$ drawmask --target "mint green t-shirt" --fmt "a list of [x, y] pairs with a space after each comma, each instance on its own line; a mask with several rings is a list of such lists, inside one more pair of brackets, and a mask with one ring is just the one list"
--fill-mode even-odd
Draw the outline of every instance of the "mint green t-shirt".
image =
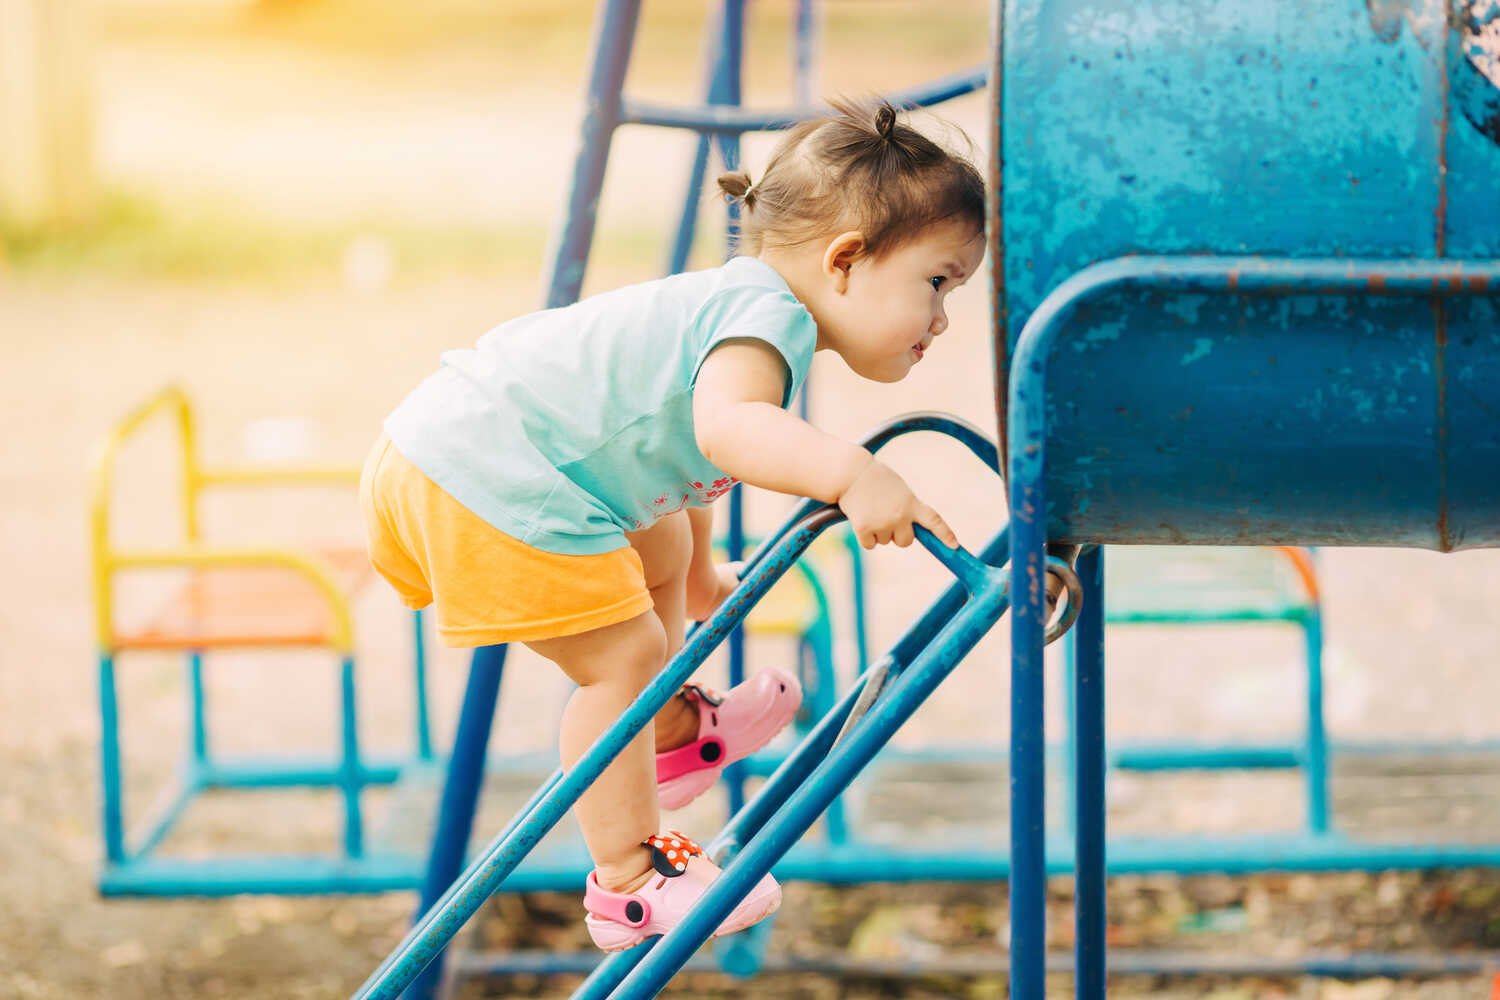
[[751, 339], [769, 343], [785, 361], [788, 373], [783, 408], [791, 402], [807, 377], [816, 342], [815, 321], [775, 270], [756, 258], [738, 257], [715, 269], [681, 274], [596, 295], [572, 305], [516, 318], [486, 333], [473, 349], [446, 351], [439, 370], [421, 383], [385, 420], [385, 431], [400, 453], [458, 502], [503, 532], [527, 544], [557, 554], [597, 554], [627, 546], [625, 532], [649, 527], [657, 518], [690, 506], [704, 506], [729, 490], [735, 481], [700, 454], [693, 432], [692, 391], [701, 364], [714, 347], [728, 340]]

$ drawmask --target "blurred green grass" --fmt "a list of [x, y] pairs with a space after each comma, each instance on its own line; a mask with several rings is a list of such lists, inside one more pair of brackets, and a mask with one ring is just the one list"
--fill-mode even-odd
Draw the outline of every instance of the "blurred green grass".
[[[597, 0], [550, 0], [546, 4], [507, 0], [99, 0], [100, 53], [167, 63], [189, 54], [300, 51], [338, 80], [366, 80], [357, 66], [383, 75], [395, 91], [429, 89], [422, 99], [440, 100], [443, 92], [478, 87], [499, 94], [532, 92], [538, 85], [581, 93]], [[44, 277], [93, 276], [197, 283], [282, 285], [347, 281], [352, 246], [377, 246], [390, 263], [389, 284], [410, 283], [444, 275], [486, 275], [540, 269], [547, 235], [542, 226], [528, 224], [432, 223], [370, 219], [289, 222], [258, 213], [253, 204], [206, 200], [162, 185], [107, 187], [88, 221], [29, 226], [0, 217], [0, 273]], [[826, 94], [873, 93], [973, 64], [985, 50], [986, 0], [957, 0], [936, 6], [921, 0], [844, 0], [823, 3], [821, 80]], [[676, 99], [697, 91], [702, 73], [702, 37], [714, 0], [645, 0], [629, 85], [633, 93]], [[793, 0], [749, 4], [745, 98], [750, 103], [783, 102], [790, 92], [790, 22]], [[652, 267], [663, 257], [664, 232], [610, 230], [593, 261], [603, 266]], [[279, 63], [224, 59], [222, 71], [261, 73], [267, 105], [320, 83], [300, 81], [277, 98]]]
[[[71, 223], [24, 225], [0, 217], [0, 270], [43, 280], [79, 276], [224, 285], [301, 286], [344, 282], [404, 285], [444, 276], [486, 276], [540, 270], [547, 234], [538, 227], [507, 230], [491, 225], [421, 226], [375, 219], [295, 226], [254, 216], [243, 207], [225, 202], [168, 200], [142, 193], [116, 189], [104, 195], [92, 219]], [[614, 231], [596, 251], [596, 263], [612, 266], [661, 256], [662, 233]]]

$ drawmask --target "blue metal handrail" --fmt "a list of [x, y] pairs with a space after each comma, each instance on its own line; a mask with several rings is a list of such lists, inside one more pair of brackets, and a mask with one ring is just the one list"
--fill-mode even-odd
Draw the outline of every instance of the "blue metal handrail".
[[[1012, 607], [1011, 835], [1011, 996], [1031, 1000], [1045, 993], [1045, 849], [1042, 630], [1047, 612], [1043, 567], [1046, 544], [1046, 376], [1050, 352], [1078, 306], [1109, 292], [1126, 289], [1196, 293], [1281, 295], [1321, 294], [1429, 297], [1500, 296], [1500, 261], [1142, 255], [1105, 260], [1078, 271], [1055, 288], [1031, 314], [1018, 337], [1009, 368], [1007, 425], [1012, 570], [1018, 580]], [[1104, 840], [1088, 829], [1089, 851], [1081, 849], [1086, 825], [1080, 822], [1075, 891], [1079, 930], [1075, 946], [1080, 959], [1079, 976], [1102, 990], [1104, 967]], [[1102, 770], [1095, 768], [1089, 782], [1079, 781], [1078, 808], [1102, 829]], [[1086, 718], [1080, 713], [1079, 740], [1102, 753], [1102, 705], [1093, 705]]]

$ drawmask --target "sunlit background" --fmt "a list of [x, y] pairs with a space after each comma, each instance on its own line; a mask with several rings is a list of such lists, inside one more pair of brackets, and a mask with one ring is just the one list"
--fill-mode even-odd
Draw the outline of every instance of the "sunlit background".
[[[99, 900], [99, 737], [87, 516], [90, 459], [99, 441], [132, 406], [173, 382], [197, 403], [200, 451], [210, 462], [299, 461], [358, 465], [389, 409], [437, 363], [438, 355], [541, 303], [545, 252], [576, 149], [595, 4], [572, 0], [0, 0], [0, 555], [8, 569], [0, 596], [0, 999], [347, 997], [400, 938], [414, 905], [411, 893], [333, 899]], [[1327, 556], [1329, 722], [1337, 734], [1493, 739], [1500, 696], [1493, 624], [1500, 588], [1493, 555], [1350, 551]], [[1256, 738], [1296, 731], [1301, 693], [1297, 636], [1238, 628], [1187, 637], [1156, 628], [1111, 640], [1111, 732], [1136, 737]], [[815, 92], [856, 97], [890, 92], [986, 62], [990, 27], [986, 0], [841, 0], [820, 4]], [[901, 386], [870, 386], [821, 356], [810, 383], [814, 422], [851, 438], [908, 409], [947, 409], [992, 433], [996, 422], [985, 275], [953, 297], [953, 330]], [[585, 293], [662, 273], [695, 142], [690, 136], [628, 126], [615, 137]], [[332, 745], [336, 671], [321, 655], [230, 654], [209, 676], [209, 712], [226, 749]], [[187, 739], [180, 660], [146, 652], [120, 665], [130, 814], [164, 787]], [[1143, 825], [1163, 819], [1222, 832], [1302, 821], [1296, 777], [1260, 774], [1217, 799], [1208, 784], [1159, 801], [1135, 778], [1112, 786], [1112, 804]], [[407, 741], [406, 621], [391, 594], [372, 586], [357, 605], [363, 740], [375, 751]], [[982, 544], [1005, 516], [1002, 486], [955, 444], [902, 440], [886, 454], [971, 546]], [[685, 104], [703, 92], [705, 0], [647, 0], [626, 89], [636, 96]], [[914, 743], [1002, 743], [1007, 643], [997, 629], [901, 737]], [[195, 820], [183, 834], [188, 852], [253, 841], [288, 849], [332, 847], [338, 828], [332, 796], [284, 792]], [[324, 489], [299, 498], [223, 497], [206, 510], [205, 533], [228, 540], [359, 538], [351, 493]], [[170, 435], [158, 428], [122, 454], [112, 522], [121, 539], [167, 545], [181, 532]], [[510, 663], [491, 750], [524, 752], [550, 747], [566, 683], [550, 665], [520, 655]], [[882, 649], [945, 582], [934, 562], [917, 552], [882, 552], [871, 560], [871, 648]], [[791, 1], [750, 3], [744, 87], [747, 105], [786, 106], [793, 98]], [[909, 918], [877, 910], [848, 917], [865, 954], [894, 959], [918, 955], [949, 909], [928, 901]], [[918, 119], [983, 162], [989, 140], [985, 98], [975, 94]], [[433, 649], [435, 739], [450, 740], [467, 656]], [[711, 266], [724, 256], [722, 202], [705, 191], [691, 266]], [[883, 996], [897, 993], [767, 982], [741, 987], [744, 996]], [[495, 904], [508, 919], [575, 933], [581, 909], [572, 902], [543, 920], [512, 899]], [[1003, 914], [968, 901], [953, 911], [976, 923], [992, 951], [1003, 942]], [[122, 615], [150, 607], [174, 581], [152, 577], [117, 595]], [[851, 658], [846, 578], [832, 574], [840, 657]], [[749, 502], [752, 529], [776, 523], [790, 502], [762, 494]], [[789, 893], [789, 910], [814, 917], [841, 904]], [[994, 976], [962, 984], [972, 998], [1004, 994]], [[1355, 997], [1316, 988], [1223, 995]], [[749, 138], [744, 162], [756, 176], [769, 141]], [[1336, 939], [1341, 913], [1302, 940]], [[496, 919], [480, 943], [510, 944]], [[393, 804], [368, 792], [372, 817]], [[1381, 905], [1402, 907], [1402, 882]], [[482, 816], [483, 837], [506, 818]]]

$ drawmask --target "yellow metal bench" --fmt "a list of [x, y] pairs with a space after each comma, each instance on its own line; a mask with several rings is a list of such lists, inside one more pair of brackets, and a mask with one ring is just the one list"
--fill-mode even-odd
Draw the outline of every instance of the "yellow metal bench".
[[[165, 388], [127, 414], [102, 441], [93, 461], [90, 503], [92, 581], [100, 672], [103, 826], [106, 858], [99, 885], [105, 894], [219, 894], [250, 891], [318, 892], [389, 887], [411, 878], [412, 865], [365, 857], [360, 791], [366, 785], [394, 782], [401, 765], [367, 760], [360, 756], [355, 713], [352, 596], [373, 574], [362, 549], [224, 545], [203, 538], [199, 502], [209, 490], [358, 485], [358, 467], [318, 465], [211, 466], [199, 463], [193, 410], [185, 392], [174, 386]], [[211, 752], [205, 709], [203, 658], [209, 650], [324, 648], [341, 666], [340, 754], [327, 760], [273, 760], [268, 757], [224, 758]], [[331, 856], [190, 860], [152, 855], [197, 796], [211, 788], [335, 787], [343, 802], [343, 854]], [[191, 727], [190, 748], [173, 791], [129, 839], [125, 834], [116, 662], [123, 653], [144, 650], [183, 651], [187, 656]], [[116, 469], [123, 447], [156, 418], [168, 420], [176, 431], [183, 535], [179, 544], [149, 548], [119, 544], [110, 531]], [[121, 588], [136, 586], [142, 571], [175, 571], [185, 578], [164, 604], [141, 620], [124, 621], [116, 603]], [[415, 615], [417, 757], [431, 759], [420, 614]]]

